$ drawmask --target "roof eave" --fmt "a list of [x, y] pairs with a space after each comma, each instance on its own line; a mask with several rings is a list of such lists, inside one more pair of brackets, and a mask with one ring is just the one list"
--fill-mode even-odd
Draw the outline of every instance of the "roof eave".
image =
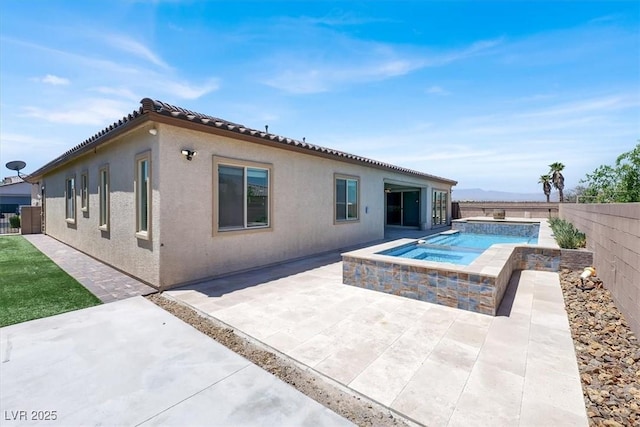
[[64, 153], [27, 176], [30, 181], [38, 181], [46, 174], [73, 161], [79, 157], [116, 138], [136, 128], [149, 121], [149, 116], [145, 114], [140, 114], [121, 124], [107, 128], [98, 134]]

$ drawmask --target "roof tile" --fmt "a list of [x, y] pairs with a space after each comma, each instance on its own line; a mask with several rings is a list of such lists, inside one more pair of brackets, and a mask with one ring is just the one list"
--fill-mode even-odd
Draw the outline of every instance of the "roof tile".
[[456, 181], [405, 168], [321, 146], [249, 128], [243, 125], [200, 113], [195, 112], [157, 100], [153, 100], [149, 98], [145, 98], [140, 101], [141, 107], [94, 135], [34, 172], [31, 176], [39, 176], [71, 159], [89, 144], [98, 145], [107, 140], [109, 134], [144, 115], [152, 112], [177, 119], [194, 122], [240, 134], [248, 134], [256, 138], [274, 141], [280, 144], [297, 147], [330, 155], [339, 158], [343, 158], [406, 174], [414, 175], [451, 183], [455, 185]]

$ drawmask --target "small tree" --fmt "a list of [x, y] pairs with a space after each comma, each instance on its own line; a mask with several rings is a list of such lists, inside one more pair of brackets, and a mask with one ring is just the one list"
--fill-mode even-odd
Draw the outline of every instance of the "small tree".
[[580, 200], [577, 200], [584, 195], [586, 190], [586, 187], [582, 185], [577, 185], [577, 186], [573, 188], [566, 191], [564, 195], [564, 198], [565, 202], [569, 202], [576, 203]]
[[543, 184], [542, 185], [543, 191], [546, 197], [546, 200], [548, 204], [550, 202], [551, 184], [551, 176], [547, 174], [548, 175], [542, 175], [539, 180], [539, 183]]
[[615, 166], [603, 165], [595, 169], [592, 174], [587, 174], [585, 179], [579, 181], [587, 185], [583, 195], [587, 196], [588, 201], [599, 203], [608, 203], [615, 202], [619, 203], [632, 202], [640, 202], [640, 143], [634, 149], [622, 154], [616, 159]]

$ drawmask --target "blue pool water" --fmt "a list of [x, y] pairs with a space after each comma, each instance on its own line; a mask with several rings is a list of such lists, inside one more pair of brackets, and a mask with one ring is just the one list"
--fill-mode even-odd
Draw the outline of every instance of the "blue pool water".
[[451, 234], [439, 234], [426, 238], [427, 244], [482, 249], [488, 249], [492, 244], [507, 243], [516, 243], [537, 244], [537, 237], [528, 237], [504, 235], [481, 234], [465, 233], [460, 232]]
[[438, 262], [446, 262], [461, 265], [468, 265], [493, 244], [506, 243], [514, 243], [537, 244], [537, 237], [527, 237], [503, 235], [473, 234], [471, 233], [455, 233], [451, 234], [439, 234], [432, 236], [413, 244], [387, 250], [379, 254], [399, 257]]
[[380, 254], [398, 257], [438, 262], [445, 262], [462, 265], [468, 265], [482, 253], [485, 249], [472, 249], [454, 248], [442, 246], [419, 244], [413, 244], [380, 252]]

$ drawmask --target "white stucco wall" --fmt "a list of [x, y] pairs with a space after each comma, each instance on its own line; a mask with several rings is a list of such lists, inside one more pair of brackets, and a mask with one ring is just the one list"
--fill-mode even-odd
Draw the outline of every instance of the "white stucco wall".
[[[163, 172], [160, 188], [162, 195], [160, 220], [162, 225], [160, 282], [164, 287], [208, 277], [380, 239], [384, 237], [384, 179], [398, 183], [431, 188], [433, 183], [419, 178], [315, 156], [165, 125], [159, 125], [160, 153], [160, 168]], [[273, 165], [271, 180], [272, 192], [272, 230], [256, 232], [226, 232], [214, 234], [213, 213], [214, 198], [213, 177], [213, 156], [220, 156]], [[358, 222], [334, 223], [334, 174], [354, 175], [360, 178], [360, 218]], [[196, 150], [198, 154], [191, 162], [179, 153], [184, 148]], [[437, 188], [447, 187], [439, 182]]]
[[[72, 163], [45, 175], [42, 180], [46, 192], [45, 219], [46, 234], [51, 236], [115, 267], [154, 285], [160, 282], [159, 260], [160, 222], [160, 195], [158, 191], [160, 168], [157, 138], [147, 133], [148, 125], [99, 148], [94, 152], [84, 155]], [[135, 237], [136, 225], [134, 190], [135, 155], [151, 149], [152, 157], [152, 215], [153, 239], [149, 241], [141, 240]], [[110, 187], [110, 218], [109, 231], [99, 230], [99, 202], [98, 198], [99, 170], [105, 164], [109, 165]], [[76, 224], [69, 224], [65, 219], [65, 179], [72, 174], [76, 177]], [[84, 213], [81, 209], [81, 173], [88, 171], [89, 185], [89, 211]]]

